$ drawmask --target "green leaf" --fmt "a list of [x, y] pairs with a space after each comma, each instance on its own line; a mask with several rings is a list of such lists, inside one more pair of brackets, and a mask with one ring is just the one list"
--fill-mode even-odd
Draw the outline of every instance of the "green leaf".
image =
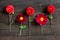
[[26, 25], [20, 25], [20, 29], [26, 29]]
[[49, 19], [53, 19], [53, 16], [51, 15], [49, 15]]
[[23, 25], [20, 25], [20, 29], [23, 29]]

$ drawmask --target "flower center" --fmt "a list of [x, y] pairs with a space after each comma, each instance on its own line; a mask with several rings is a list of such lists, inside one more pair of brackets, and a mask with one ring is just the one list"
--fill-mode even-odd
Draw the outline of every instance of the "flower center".
[[28, 11], [31, 12], [31, 10]]
[[44, 18], [42, 17], [39, 19], [42, 21], [44, 21]]
[[52, 7], [49, 9], [52, 10]]
[[20, 17], [20, 20], [23, 20], [23, 17]]

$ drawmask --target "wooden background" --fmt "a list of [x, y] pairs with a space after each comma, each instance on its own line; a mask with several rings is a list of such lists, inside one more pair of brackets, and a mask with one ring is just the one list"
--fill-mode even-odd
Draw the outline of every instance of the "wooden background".
[[[17, 40], [18, 39], [18, 40], [21, 39], [21, 40], [26, 40], [26, 39], [28, 40], [29, 39], [29, 40], [40, 40], [41, 39], [41, 40], [56, 40], [56, 39], [60, 40], [60, 37], [59, 36], [60, 36], [60, 0], [0, 0], [0, 36], [2, 36], [2, 37], [0, 37], [1, 40], [3, 40], [5, 39], [8, 40], [9, 39], [9, 40], [12, 39], [12, 40]], [[48, 20], [48, 23], [46, 25], [42, 26], [43, 29], [44, 31], [42, 35], [41, 32], [39, 28], [40, 26], [33, 25], [31, 24], [31, 29], [30, 30], [32, 30], [31, 37], [26, 37], [29, 36], [28, 32], [29, 32], [29, 29], [28, 29], [28, 20], [27, 20], [26, 25], [27, 25], [27, 29], [25, 31], [22, 31], [22, 37], [17, 37], [18, 31], [19, 30], [19, 25], [18, 24], [12, 24], [12, 32], [9, 32], [9, 26], [8, 26], [8, 15], [4, 13], [7, 13], [4, 10], [6, 5], [6, 6], [10, 4], [13, 5], [15, 7], [15, 14], [13, 15], [13, 20], [15, 20], [16, 17], [19, 13], [21, 13], [25, 8], [29, 6], [33, 6], [35, 8], [35, 14], [33, 16], [31, 16], [31, 19], [33, 19], [35, 17], [36, 14], [39, 14], [42, 13], [43, 10], [44, 10], [45, 7], [48, 5], [53, 4], [56, 7], [56, 10], [55, 13], [53, 14], [53, 20], [52, 20], [52, 31], [51, 31], [50, 25]], [[33, 27], [35, 27], [34, 29]], [[52, 32], [53, 31], [53, 33]], [[22, 38], [22, 37], [24, 37]], [[3, 39], [3, 38], [5, 38]], [[28, 17], [27, 18], [28, 18]], [[24, 38], [24, 39], [23, 38]]]

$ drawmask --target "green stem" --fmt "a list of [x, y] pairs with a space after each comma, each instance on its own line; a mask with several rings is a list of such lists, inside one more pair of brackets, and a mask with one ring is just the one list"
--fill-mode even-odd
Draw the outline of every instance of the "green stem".
[[22, 30], [19, 30], [19, 34], [21, 37]]
[[9, 14], [9, 23], [10, 31], [11, 33], [11, 27], [12, 15]]
[[29, 20], [28, 26], [29, 24], [29, 35], [31, 35], [30, 23], [30, 15], [28, 20]]
[[52, 33], [53, 33], [52, 26], [52, 19], [50, 19], [50, 28]]
[[11, 26], [13, 23], [14, 22], [12, 18], [13, 16], [13, 14], [9, 14], [9, 21], [10, 33], [11, 31]]
[[[19, 26], [19, 34], [21, 37], [22, 30], [22, 28], [21, 30]], [[21, 25], [22, 27], [22, 22]]]
[[43, 34], [43, 27], [41, 27], [41, 34]]

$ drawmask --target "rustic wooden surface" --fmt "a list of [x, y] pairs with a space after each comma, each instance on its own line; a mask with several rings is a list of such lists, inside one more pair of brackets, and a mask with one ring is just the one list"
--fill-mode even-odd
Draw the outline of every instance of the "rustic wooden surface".
[[[0, 0], [0, 40], [60, 40], [60, 0]], [[42, 26], [44, 30], [43, 34], [41, 34], [40, 30], [39, 28], [38, 30], [39, 26], [36, 26], [31, 24], [31, 27], [35, 26], [34, 27], [36, 28], [32, 29], [32, 33], [31, 34], [33, 35], [29, 36], [28, 34], [28, 30], [29, 32], [28, 28], [24, 31], [22, 33], [22, 37], [18, 36], [17, 36], [19, 28], [19, 25], [17, 24], [13, 24], [12, 27], [12, 32], [9, 32], [8, 19], [8, 15], [4, 13], [7, 13], [5, 12], [4, 12], [5, 6], [9, 5], [10, 4], [14, 5], [15, 9], [15, 13], [13, 17], [14, 21], [15, 20], [16, 16], [24, 10], [25, 8], [29, 6], [33, 6], [35, 9], [36, 10], [35, 13], [31, 18], [32, 20], [38, 12], [38, 14], [41, 13], [42, 13], [43, 9], [48, 5], [53, 4], [56, 8], [56, 10], [54, 14], [53, 15], [52, 27], [52, 31], [51, 32], [49, 21], [48, 22], [46, 25]], [[27, 28], [28, 26], [28, 22], [26, 22]], [[53, 30], [53, 34], [52, 32]], [[27, 18], [28, 18], [28, 17], [27, 16]], [[28, 21], [28, 20], [27, 19], [27, 21]]]

